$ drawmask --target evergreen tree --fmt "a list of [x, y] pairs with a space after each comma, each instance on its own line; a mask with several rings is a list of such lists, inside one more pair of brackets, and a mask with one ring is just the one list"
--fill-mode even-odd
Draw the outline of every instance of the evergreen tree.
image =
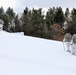
[[9, 7], [6, 11], [6, 15], [7, 14], [10, 21], [14, 19], [15, 15], [15, 13], [12, 8]]
[[3, 29], [7, 31], [8, 31], [8, 24], [9, 20], [7, 15], [5, 13], [2, 17], [2, 19], [4, 22], [4, 24]]
[[25, 31], [29, 30], [27, 28], [29, 21], [29, 9], [26, 7], [21, 18], [22, 24], [22, 28], [23, 32], [28, 33]]
[[0, 16], [4, 14], [5, 14], [3, 7], [0, 7]]
[[65, 31], [66, 33], [70, 33], [73, 34], [71, 35], [76, 34], [76, 15], [71, 16], [72, 20], [70, 21], [68, 21], [68, 27]]
[[20, 32], [21, 30], [20, 22], [18, 18], [18, 16], [17, 14], [14, 21], [15, 23], [15, 30], [16, 32]]
[[15, 22], [14, 24], [15, 13], [12, 8], [9, 7], [6, 11], [6, 15], [8, 16], [8, 31], [13, 32], [15, 31]]
[[71, 11], [71, 16], [76, 15], [76, 9], [74, 7]]
[[49, 30], [50, 28], [50, 24], [51, 26], [54, 22], [55, 9], [54, 7], [52, 8], [51, 8], [47, 11], [46, 18], [46, 24], [48, 28]]
[[69, 9], [70, 8], [66, 8], [65, 13], [65, 19], [67, 20], [70, 14]]
[[32, 30], [31, 31], [33, 36], [43, 37], [44, 24], [44, 15], [42, 13], [42, 9], [36, 10], [37, 9], [33, 9], [32, 12], [31, 22]]
[[23, 16], [22, 20], [23, 18], [23, 26], [24, 30], [23, 28], [25, 34], [28, 35], [40, 37], [43, 37], [42, 33], [43, 35], [44, 23], [44, 15], [42, 13], [42, 9], [39, 9], [37, 10], [33, 8], [33, 10], [31, 11], [26, 8], [24, 11]]
[[7, 31], [8, 23], [8, 17], [5, 12], [3, 8], [4, 7], [0, 7], [0, 20], [1, 18], [4, 22], [3, 29]]
[[64, 18], [64, 14], [61, 7], [58, 8], [57, 6], [54, 18], [54, 22], [59, 24], [62, 25], [63, 25], [65, 19]]

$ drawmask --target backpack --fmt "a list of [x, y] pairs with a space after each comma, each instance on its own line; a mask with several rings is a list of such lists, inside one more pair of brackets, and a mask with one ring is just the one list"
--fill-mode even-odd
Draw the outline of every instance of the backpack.
[[72, 36], [70, 33], [66, 33], [64, 37], [65, 38], [65, 42], [71, 42]]
[[76, 43], [76, 34], [73, 34], [73, 38], [72, 36], [73, 43]]

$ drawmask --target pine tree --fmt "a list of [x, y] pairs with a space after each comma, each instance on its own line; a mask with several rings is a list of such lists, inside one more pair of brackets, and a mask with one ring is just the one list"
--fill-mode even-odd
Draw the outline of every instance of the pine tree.
[[7, 31], [8, 31], [8, 24], [9, 20], [7, 15], [5, 13], [2, 17], [2, 19], [4, 22], [3, 29]]
[[54, 22], [59, 24], [62, 25], [63, 25], [65, 19], [64, 18], [64, 14], [61, 7], [58, 8], [57, 6], [54, 18]]
[[24, 11], [22, 19], [23, 25], [23, 30], [25, 35], [37, 36], [38, 37], [43, 37], [43, 33], [44, 25], [44, 15], [42, 13], [42, 9], [41, 8], [37, 10], [33, 8], [33, 10], [32, 11], [27, 8], [24, 10]]
[[15, 30], [16, 32], [20, 32], [21, 30], [20, 22], [18, 18], [18, 16], [17, 14], [14, 21], [15, 23]]
[[5, 14], [3, 7], [0, 7], [0, 16], [4, 14]]
[[68, 27], [65, 31], [66, 33], [70, 33], [73, 34], [71, 35], [76, 34], [76, 15], [71, 16], [72, 20], [70, 21], [68, 21], [67, 25], [68, 23]]
[[14, 19], [15, 15], [15, 13], [12, 8], [9, 7], [6, 11], [6, 15], [7, 14], [10, 21]]
[[70, 8], [66, 8], [65, 13], [65, 20], [67, 20], [70, 14], [69, 9]]
[[32, 33], [33, 31], [33, 35], [40, 37], [43, 37], [42, 33], [43, 35], [44, 23], [44, 15], [42, 13], [42, 9], [41, 8], [38, 10], [33, 9], [32, 12], [32, 19], [31, 17], [32, 23], [31, 23], [33, 27]]
[[46, 18], [46, 24], [48, 28], [49, 30], [50, 28], [50, 24], [51, 26], [54, 22], [54, 17], [55, 13], [53, 12], [55, 12], [55, 8], [53, 8], [55, 7], [51, 8], [47, 11]]
[[76, 15], [76, 9], [74, 7], [71, 11], [71, 15], [74, 16], [72, 15]]
[[8, 16], [8, 31], [13, 32], [15, 31], [15, 22], [14, 24], [15, 13], [12, 8], [9, 7], [6, 11], [6, 15]]
[[27, 34], [28, 29], [27, 26], [28, 28], [29, 18], [30, 18], [29, 15], [29, 9], [26, 7], [21, 18], [22, 24], [22, 29], [25, 34]]
[[7, 26], [8, 28], [8, 17], [5, 12], [3, 7], [0, 7], [0, 20], [1, 18], [4, 22], [3, 27], [4, 30], [8, 31]]

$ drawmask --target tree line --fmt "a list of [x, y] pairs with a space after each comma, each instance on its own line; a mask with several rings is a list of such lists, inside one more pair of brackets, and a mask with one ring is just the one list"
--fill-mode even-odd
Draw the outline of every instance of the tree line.
[[[63, 33], [61, 33], [61, 29], [65, 28], [64, 27], [64, 23], [66, 22], [66, 29], [65, 29], [62, 31], [66, 33], [67, 32], [73, 33], [71, 34], [75, 33], [76, 25], [76, 9], [74, 8], [70, 11], [69, 12], [69, 8], [65, 8], [67, 9], [64, 11], [63, 10], [61, 7], [55, 7], [49, 8], [47, 12], [46, 11], [46, 15], [44, 15], [44, 11], [43, 13], [42, 8], [36, 9], [33, 8], [31, 11], [27, 6], [23, 11], [23, 12], [19, 17], [19, 14], [16, 14], [13, 9], [13, 8], [8, 7], [6, 11], [4, 11], [3, 7], [0, 7], [0, 20], [1, 18], [4, 22], [3, 28], [5, 31], [12, 32], [24, 32], [25, 35], [33, 36], [42, 38], [51, 39], [56, 35], [56, 36], [63, 35], [65, 34]], [[55, 28], [58, 27], [53, 25], [58, 25], [59, 28]], [[71, 19], [73, 20], [70, 20]]]

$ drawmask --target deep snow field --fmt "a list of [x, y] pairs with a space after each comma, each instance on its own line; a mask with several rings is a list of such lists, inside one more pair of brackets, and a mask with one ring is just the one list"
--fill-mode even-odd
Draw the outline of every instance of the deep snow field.
[[9, 33], [4, 31], [0, 31], [0, 75], [76, 75], [76, 56], [73, 55], [69, 53], [64, 50], [63, 43], [61, 42], [50, 40], [42, 39], [33, 37], [25, 36], [24, 37], [23, 33]]

